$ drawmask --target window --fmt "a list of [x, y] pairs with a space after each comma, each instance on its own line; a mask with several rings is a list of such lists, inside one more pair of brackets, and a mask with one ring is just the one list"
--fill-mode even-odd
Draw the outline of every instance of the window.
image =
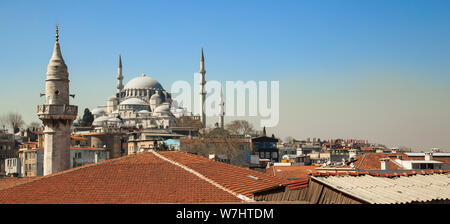
[[272, 152], [272, 158], [278, 158], [278, 156], [277, 152]]

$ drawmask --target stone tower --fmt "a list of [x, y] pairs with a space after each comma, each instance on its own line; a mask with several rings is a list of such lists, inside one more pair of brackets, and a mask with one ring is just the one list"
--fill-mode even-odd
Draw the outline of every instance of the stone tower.
[[200, 94], [201, 98], [200, 102], [201, 104], [200, 106], [202, 127], [205, 128], [206, 128], [206, 121], [205, 102], [205, 98], [207, 93], [205, 87], [206, 82], [205, 77], [206, 72], [204, 62], [204, 56], [203, 49], [202, 47], [201, 52], [200, 68], [199, 73], [201, 74], [201, 78], [200, 83], [201, 89]]
[[221, 84], [221, 89], [219, 103], [219, 119], [218, 123], [219, 128], [224, 128], [224, 117], [225, 113], [224, 108], [224, 102], [223, 97], [222, 86]]
[[77, 106], [71, 105], [69, 103], [69, 97], [75, 95], [69, 95], [69, 83], [67, 67], [63, 59], [60, 48], [59, 41], [58, 27], [56, 27], [56, 41], [54, 47], [53, 53], [47, 68], [45, 91], [45, 100], [45, 104], [37, 106], [37, 115], [44, 125], [44, 136], [45, 140], [44, 147], [44, 175], [65, 170], [70, 168], [70, 128], [77, 115]]
[[116, 88], [117, 88], [117, 93], [120, 93], [123, 89], [124, 87], [122, 82], [123, 78], [122, 72], [122, 68], [121, 55], [119, 54], [118, 71], [117, 80], [118, 80]]

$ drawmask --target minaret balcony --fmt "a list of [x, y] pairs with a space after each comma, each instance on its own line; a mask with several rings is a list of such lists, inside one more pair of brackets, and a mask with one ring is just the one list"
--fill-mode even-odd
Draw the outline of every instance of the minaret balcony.
[[46, 105], [38, 105], [37, 108], [37, 114], [40, 119], [64, 119], [73, 120], [76, 118], [78, 111], [78, 107], [73, 105], [53, 105], [50, 104]]

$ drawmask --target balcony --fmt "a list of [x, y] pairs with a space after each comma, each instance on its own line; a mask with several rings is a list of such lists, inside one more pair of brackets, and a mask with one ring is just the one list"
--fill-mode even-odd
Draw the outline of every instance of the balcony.
[[41, 120], [50, 119], [64, 119], [73, 120], [77, 117], [78, 107], [73, 105], [38, 105], [37, 108], [37, 114]]

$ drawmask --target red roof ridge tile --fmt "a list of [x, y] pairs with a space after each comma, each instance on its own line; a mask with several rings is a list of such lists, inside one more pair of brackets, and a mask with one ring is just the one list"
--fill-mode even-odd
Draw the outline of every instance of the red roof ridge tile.
[[166, 161], [183, 169], [195, 175], [205, 181], [215, 186], [220, 189], [225, 191], [242, 200], [249, 201], [253, 200], [249, 198], [248, 198], [233, 191], [223, 186], [209, 178], [202, 174], [180, 163], [174, 161], [168, 158], [167, 158], [153, 150], [149, 151], [159, 158]]

